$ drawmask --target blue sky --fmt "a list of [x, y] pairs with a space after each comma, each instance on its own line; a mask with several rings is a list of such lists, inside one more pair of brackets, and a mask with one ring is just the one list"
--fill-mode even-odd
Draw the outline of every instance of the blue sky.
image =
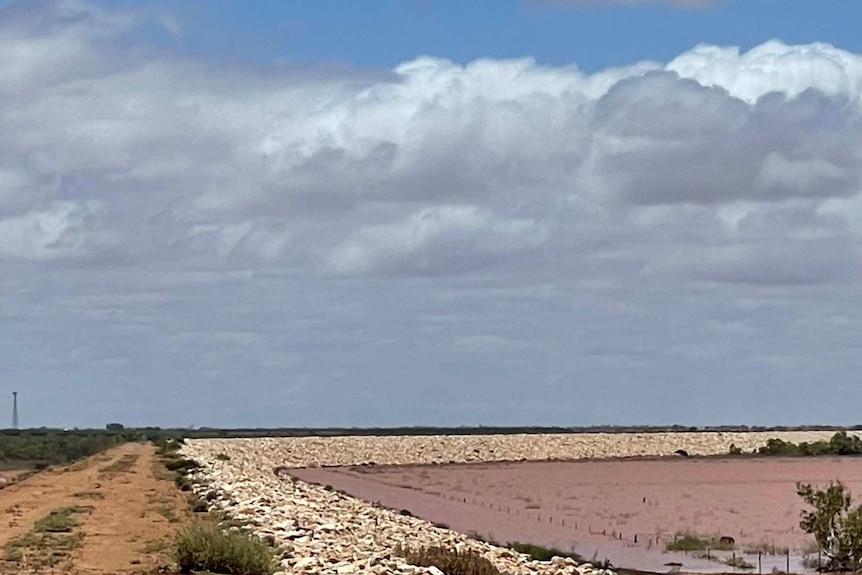
[[0, 426], [17, 389], [23, 425], [102, 426], [110, 420], [132, 425], [284, 426], [688, 424], [859, 424], [862, 371], [862, 67], [859, 2], [796, 1], [660, 2], [205, 2], [48, 0], [0, 2], [0, 205]]
[[792, 45], [823, 41], [856, 53], [862, 49], [862, 36], [859, 32], [862, 4], [852, 0], [818, 1], [806, 0], [726, 0], [689, 8], [658, 2], [628, 4], [515, 0], [420, 0], [416, 1], [376, 0], [365, 2], [289, 2], [270, 0], [242, 3], [220, 0], [185, 4], [178, 12], [185, 14], [186, 27], [180, 42], [182, 50], [210, 57], [247, 59], [266, 64], [287, 59], [389, 68], [420, 55], [432, 55], [463, 63], [482, 57], [512, 58], [533, 57], [540, 63], [555, 65], [577, 64], [585, 72], [646, 59], [666, 61], [699, 43], [740, 46], [743, 51], [774, 37]]

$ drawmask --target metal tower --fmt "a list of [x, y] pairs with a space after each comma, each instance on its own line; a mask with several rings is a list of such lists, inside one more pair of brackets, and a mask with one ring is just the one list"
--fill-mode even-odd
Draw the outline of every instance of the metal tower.
[[13, 402], [12, 425], [12, 429], [19, 429], [19, 422], [17, 400], [18, 391], [13, 391]]

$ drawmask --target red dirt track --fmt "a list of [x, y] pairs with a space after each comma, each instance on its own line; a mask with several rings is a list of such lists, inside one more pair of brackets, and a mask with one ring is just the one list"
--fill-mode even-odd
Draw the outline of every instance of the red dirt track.
[[[610, 558], [614, 565], [664, 571], [668, 562], [683, 562], [684, 568], [706, 571], [726, 571], [728, 566], [664, 551], [664, 543], [680, 532], [734, 537], [740, 553], [749, 548], [789, 548], [795, 552], [794, 564], [811, 539], [798, 529], [799, 513], [804, 506], [796, 493], [796, 481], [824, 484], [838, 478], [850, 487], [857, 501], [862, 494], [862, 459], [855, 457], [819, 457], [809, 458], [673, 458], [393, 467], [362, 467], [294, 470], [293, 474], [302, 480], [331, 485], [355, 496], [396, 509], [406, 509], [424, 519], [445, 524], [464, 533], [474, 532], [501, 542], [518, 541], [575, 550], [587, 557]], [[763, 570], [768, 573], [773, 565], [784, 570], [786, 558], [763, 555]]]

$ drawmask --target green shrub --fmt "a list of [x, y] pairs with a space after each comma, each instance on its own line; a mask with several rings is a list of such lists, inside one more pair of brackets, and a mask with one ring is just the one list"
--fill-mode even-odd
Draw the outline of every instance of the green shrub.
[[177, 474], [174, 479], [175, 484], [180, 490], [185, 492], [192, 490], [193, 484], [191, 480], [187, 477], [181, 474]]
[[800, 526], [803, 531], [814, 535], [817, 546], [827, 558], [827, 568], [832, 571], [851, 571], [862, 569], [862, 505], [851, 507], [851, 491], [839, 481], [830, 483], [825, 489], [815, 489], [809, 484], [797, 483], [797, 493], [813, 510], [802, 512]]
[[166, 468], [171, 471], [175, 471], [186, 472], [192, 469], [196, 469], [200, 467], [198, 463], [191, 459], [180, 458], [176, 459], [167, 459], [164, 463]]
[[676, 537], [674, 541], [666, 544], [666, 551], [704, 551], [708, 549], [729, 551], [734, 549], [735, 545], [732, 539], [717, 537], [703, 538], [693, 534], [687, 533]]
[[398, 547], [394, 550], [395, 554], [403, 557], [407, 563], [417, 566], [424, 567], [435, 566], [447, 575], [500, 575], [499, 571], [490, 561], [474, 551], [460, 551], [456, 549], [450, 549], [438, 546], [414, 548]]
[[800, 455], [802, 454], [799, 447], [791, 442], [786, 442], [780, 439], [772, 438], [767, 441], [766, 446], [761, 446], [757, 451], [758, 454], [767, 455]]
[[207, 501], [197, 496], [192, 496], [189, 500], [189, 508], [192, 512], [197, 513], [203, 513], [208, 511], [209, 507]]
[[862, 440], [859, 436], [855, 435], [848, 436], [845, 431], [840, 431], [833, 435], [829, 442], [830, 453], [840, 455], [849, 455], [862, 454]]
[[517, 542], [509, 542], [506, 546], [515, 551], [528, 555], [532, 560], [545, 561], [550, 561], [554, 556], [563, 557], [568, 557], [573, 559], [579, 563], [585, 562], [585, 558], [577, 553], [571, 552], [566, 552], [553, 548], [547, 548], [533, 544]]
[[206, 522], [197, 522], [190, 525], [179, 533], [175, 546], [175, 559], [181, 572], [185, 574], [197, 571], [208, 571], [230, 575], [271, 575], [275, 572], [276, 564], [273, 550], [257, 537], [239, 532], [230, 532], [222, 530], [218, 525]]
[[82, 512], [93, 507], [88, 508], [78, 506], [74, 507], [66, 507], [54, 509], [46, 516], [35, 522], [34, 527], [34, 531], [41, 533], [69, 533], [78, 524], [77, 520], [73, 517], [74, 514]]
[[848, 435], [844, 430], [836, 433], [828, 441], [802, 442], [798, 445], [775, 438], [769, 439], [766, 445], [758, 448], [757, 453], [763, 455], [793, 456], [844, 455], [862, 455], [862, 439], [855, 435]]
[[181, 442], [171, 438], [158, 437], [152, 440], [157, 449], [157, 454], [162, 455], [170, 454], [179, 450], [181, 446]]
[[42, 433], [31, 430], [13, 430], [17, 433], [11, 436], [5, 432], [0, 435], [0, 461], [33, 462], [44, 468], [50, 465], [68, 463], [100, 452], [122, 441], [122, 437], [102, 432], [74, 432], [54, 431]]

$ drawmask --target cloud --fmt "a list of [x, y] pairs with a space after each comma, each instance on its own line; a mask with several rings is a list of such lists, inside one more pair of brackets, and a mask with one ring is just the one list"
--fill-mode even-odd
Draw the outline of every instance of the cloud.
[[[599, 241], [628, 241], [633, 258], [641, 241], [634, 233], [613, 233], [613, 223], [646, 206], [754, 202], [764, 205], [809, 198], [808, 210], [818, 211], [821, 203], [856, 196], [860, 185], [859, 117], [862, 71], [860, 57], [823, 44], [790, 47], [774, 40], [744, 53], [728, 47], [699, 46], [664, 65], [646, 62], [587, 75], [572, 67], [543, 67], [530, 60], [478, 60], [464, 66], [426, 56], [400, 65], [390, 72], [311, 73], [295, 68], [251, 69], [180, 58], [142, 57], [123, 47], [127, 35], [156, 16], [126, 14], [75, 2], [57, 2], [38, 15], [18, 4], [6, 6], [0, 40], [8, 52], [23, 55], [0, 64], [0, 127], [11, 136], [2, 143], [0, 230], [29, 237], [4, 250], [7, 256], [26, 259], [66, 257], [102, 262], [108, 247], [123, 261], [192, 261], [205, 266], [240, 266], [253, 261], [315, 273], [407, 275], [461, 273], [516, 261], [535, 248], [570, 259], [568, 242], [588, 231], [590, 212], [608, 218]], [[91, 206], [86, 226], [71, 221], [70, 205]], [[666, 233], [691, 235], [684, 221], [674, 221]], [[733, 249], [734, 236], [725, 232], [711, 239]], [[46, 55], [63, 53], [62, 66]], [[52, 234], [65, 234], [61, 248]], [[620, 254], [625, 244], [607, 248]], [[572, 219], [575, 204], [583, 215]]]
[[97, 202], [54, 202], [43, 209], [0, 220], [0, 257], [30, 258], [40, 260], [76, 259], [93, 253], [99, 248], [97, 244], [104, 240], [104, 232], [90, 229], [102, 208]]
[[[45, 399], [52, 397], [53, 379], [85, 381], [98, 370], [96, 397], [112, 395], [110, 381], [126, 381], [131, 399], [147, 405], [153, 380], [197, 382], [176, 387], [178, 419], [211, 385], [226, 406], [243, 407], [229, 392], [237, 380], [304, 391], [294, 415], [305, 418], [308, 405], [333, 394], [362, 401], [412, 382], [455, 398], [470, 381], [494, 380], [494, 390], [513, 398], [524, 383], [592, 382], [582, 401], [604, 404], [616, 386], [650, 368], [651, 377], [680, 382], [699, 372], [736, 389], [755, 372], [753, 354], [769, 355], [772, 381], [794, 381], [800, 390], [830, 374], [845, 382], [858, 364], [858, 316], [846, 312], [857, 303], [862, 217], [862, 57], [822, 43], [795, 46], [772, 40], [745, 52], [726, 46], [697, 46], [666, 63], [642, 62], [589, 74], [571, 66], [544, 66], [530, 59], [480, 59], [463, 65], [424, 55], [384, 71], [291, 64], [267, 67], [208, 60], [146, 44], [145, 28], [180, 34], [184, 23], [157, 11], [62, 1], [0, 5], [0, 52], [0, 97], [0, 307], [6, 327], [2, 342], [21, 374], [40, 366]], [[733, 341], [697, 330], [705, 322], [756, 327]], [[651, 396], [638, 392], [615, 396], [637, 415]], [[656, 365], [664, 349], [678, 350], [673, 363]], [[361, 412], [387, 417], [370, 399]], [[282, 406], [256, 406], [277, 420]], [[352, 416], [345, 406], [332, 408], [332, 418]], [[754, 300], [754, 310], [734, 307], [741, 300]], [[785, 346], [778, 334], [801, 333]], [[589, 354], [590, 349], [618, 349], [614, 354]], [[850, 314], [849, 326], [828, 319]], [[417, 403], [403, 391], [405, 407]]]
[[410, 274], [443, 274], [483, 268], [493, 264], [496, 258], [521, 252], [535, 250], [546, 235], [541, 226], [529, 219], [517, 219], [501, 220], [493, 214], [471, 206], [441, 206], [416, 211], [400, 223], [362, 227], [337, 247], [329, 263], [329, 269], [335, 273], [353, 274], [359, 273]]

